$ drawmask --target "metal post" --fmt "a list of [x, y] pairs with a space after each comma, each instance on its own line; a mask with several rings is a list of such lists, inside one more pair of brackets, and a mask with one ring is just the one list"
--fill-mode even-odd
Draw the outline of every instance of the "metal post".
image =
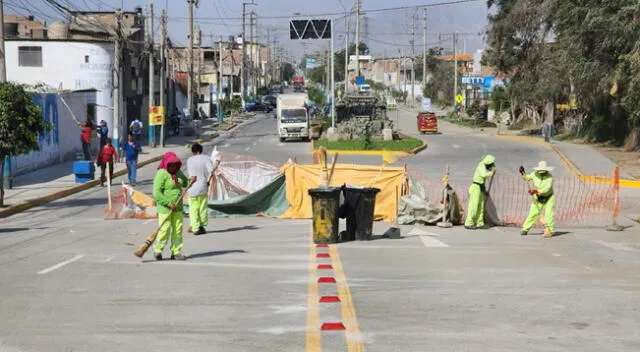
[[112, 139], [114, 148], [119, 149], [120, 119], [119, 109], [120, 111], [120, 82], [121, 60], [121, 10], [116, 10], [116, 31], [114, 45], [114, 68], [112, 81], [113, 97], [113, 126]]
[[223, 123], [224, 118], [222, 112], [221, 93], [222, 89], [223, 73], [223, 59], [222, 54], [223, 56], [222, 45], [222, 37], [219, 37], [219, 63], [218, 86], [217, 92], [218, 118], [218, 122]]
[[453, 43], [454, 65], [454, 111], [457, 111], [457, 106], [456, 97], [458, 89], [458, 74], [457, 53], [457, 32], [455, 32], [453, 36]]
[[423, 8], [424, 12], [424, 16], [423, 37], [423, 69], [422, 86], [424, 87], [426, 83], [426, 78], [427, 76], [426, 71], [427, 43], [427, 8], [425, 7]]
[[344, 94], [346, 94], [348, 90], [348, 73], [349, 51], [349, 27], [350, 15], [345, 18], [345, 64], [344, 72], [345, 70], [344, 77]]
[[[4, 30], [4, 16], [3, 7], [4, 5], [3, 0], [0, 0], [0, 62], [0, 83], [6, 82], [6, 60], [5, 53]], [[11, 166], [10, 156], [5, 156], [3, 172], [3, 184], [2, 186], [8, 189], [12, 189]]]
[[335, 104], [335, 65], [334, 42], [334, 20], [331, 20], [331, 41], [330, 45], [331, 47], [330, 51], [331, 55], [331, 81], [330, 79], [331, 85], [331, 105], [332, 123], [332, 127], [335, 128], [336, 113]]
[[[162, 38], [160, 42], [160, 53], [161, 57], [160, 62], [160, 105], [164, 110], [164, 118], [166, 123], [166, 115], [167, 110], [165, 102], [165, 83], [166, 77], [165, 64], [165, 53], [166, 31], [166, 12], [163, 8], [162, 12], [161, 23], [162, 27], [161, 32]], [[164, 122], [160, 128], [160, 146], [164, 148]]]
[[242, 53], [241, 76], [241, 97], [242, 107], [245, 108], [245, 80], [246, 58], [246, 40], [245, 36], [246, 28], [246, 7], [247, 3], [243, 3], [242, 28]]
[[[148, 103], [149, 108], [155, 106], [154, 83], [154, 25], [153, 20], [154, 14], [153, 7], [153, 3], [150, 3], [149, 6], [150, 14], [148, 22], [149, 28], [148, 36], [149, 70], [149, 105]], [[156, 126], [149, 123], [149, 146], [156, 148], [156, 141], [155, 134]]]
[[193, 13], [193, 7], [195, 0], [187, 0], [189, 4], [189, 38], [188, 67], [189, 71], [188, 74], [187, 95], [187, 99], [189, 118], [193, 120], [193, 94], [192, 90], [193, 78], [193, 46], [194, 42]]
[[360, 9], [361, 3], [360, 5], [360, 0], [356, 0], [356, 47], [355, 51], [356, 51], [355, 55], [356, 55], [356, 67], [355, 74], [356, 72], [356, 77], [360, 76], [359, 50], [360, 38]]

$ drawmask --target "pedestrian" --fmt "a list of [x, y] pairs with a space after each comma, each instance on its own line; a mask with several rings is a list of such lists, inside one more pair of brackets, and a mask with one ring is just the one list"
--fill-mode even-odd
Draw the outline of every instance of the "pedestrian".
[[128, 174], [128, 181], [131, 186], [135, 186], [137, 177], [137, 168], [138, 156], [142, 149], [140, 143], [134, 139], [134, 135], [132, 133], [128, 133], [127, 138], [127, 142], [122, 146], [123, 153], [122, 153], [125, 158]]
[[100, 145], [100, 150], [105, 145], [108, 138], [108, 134], [109, 128], [108, 130], [107, 124], [105, 120], [101, 120], [99, 125], [97, 128], [97, 132], [99, 137]]
[[164, 154], [153, 182], [153, 196], [157, 205], [158, 220], [161, 227], [158, 231], [157, 243], [154, 247], [154, 256], [156, 260], [162, 260], [162, 253], [171, 234], [171, 260], [186, 260], [182, 251], [183, 247], [183, 236], [182, 238], [184, 213], [183, 212], [182, 197], [183, 188], [189, 186], [189, 181], [181, 170], [182, 163], [175, 153], [168, 152]]
[[112, 139], [108, 138], [105, 145], [100, 150], [98, 154], [96, 162], [101, 168], [101, 186], [105, 187], [104, 183], [106, 180], [105, 176], [107, 167], [109, 168], [109, 180], [110, 184], [112, 184], [114, 169], [114, 164], [117, 160], [118, 156], [116, 151], [112, 144]]
[[133, 134], [136, 140], [136, 141], [140, 141], [141, 139], [143, 128], [143, 124], [140, 120], [136, 118], [130, 125], [129, 129]]
[[203, 148], [201, 144], [196, 143], [192, 145], [191, 150], [193, 155], [187, 160], [187, 168], [192, 186], [188, 191], [189, 197], [189, 215], [192, 231], [195, 231], [193, 235], [199, 235], [206, 234], [206, 228], [208, 224], [208, 198], [209, 180], [215, 169], [210, 157], [203, 155]]
[[91, 143], [93, 127], [93, 123], [88, 117], [83, 125], [78, 121], [75, 122], [81, 127], [81, 140], [84, 157], [84, 160], [88, 161], [92, 159], [91, 154]]
[[479, 228], [486, 229], [484, 218], [485, 217], [484, 210], [486, 190], [486, 179], [494, 175], [495, 173], [495, 164], [496, 160], [494, 156], [487, 154], [477, 166], [473, 178], [472, 183], [469, 188], [469, 197], [466, 220], [464, 225], [467, 230], [474, 230]]
[[521, 235], [525, 236], [533, 226], [544, 207], [544, 214], [546, 222], [543, 238], [553, 237], [555, 228], [554, 218], [555, 198], [553, 187], [553, 176], [551, 172], [554, 168], [548, 166], [546, 161], [540, 161], [537, 167], [535, 167], [533, 173], [527, 175], [523, 166], [520, 166], [519, 170], [525, 181], [533, 181], [534, 189], [529, 189], [529, 193], [532, 197], [532, 204], [528, 215], [522, 227]]

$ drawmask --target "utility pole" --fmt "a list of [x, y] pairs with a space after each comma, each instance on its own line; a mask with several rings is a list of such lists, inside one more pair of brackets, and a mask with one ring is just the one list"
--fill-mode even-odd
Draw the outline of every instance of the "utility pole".
[[[1, 20], [0, 29], [0, 83], [6, 82], [6, 59], [5, 54], [4, 31], [4, 17], [3, 8], [4, 4], [3, 0], [0, 0], [0, 22]], [[8, 189], [12, 189], [11, 170], [11, 162], [9, 157], [5, 157], [3, 171], [3, 186]]]
[[[153, 24], [154, 18], [153, 3], [149, 3], [149, 17], [147, 22], [148, 24], [148, 43], [147, 41], [148, 49], [149, 73], [149, 93], [148, 104], [149, 108], [155, 106], [154, 85], [154, 22]], [[156, 148], [156, 141], [155, 134], [156, 126], [149, 124], [149, 146]]]
[[251, 92], [255, 97], [256, 93], [256, 86], [255, 81], [256, 83], [255, 64], [256, 60], [255, 49], [254, 26], [255, 22], [255, 12], [251, 10], [250, 17], [250, 34], [251, 56], [251, 66], [249, 70], [249, 74], [251, 87]]
[[0, 83], [6, 82], [6, 60], [5, 54], [4, 31], [4, 13], [3, 11], [4, 1], [0, 0], [0, 21], [2, 22], [0, 26]]
[[412, 30], [411, 49], [412, 50], [411, 55], [411, 102], [410, 106], [413, 107], [415, 100], [415, 45], [416, 13], [415, 10], [411, 18], [412, 23], [411, 26]]
[[426, 80], [427, 74], [426, 66], [427, 58], [426, 60], [427, 54], [427, 9], [425, 6], [423, 9], [424, 11], [424, 15], [423, 20], [424, 18], [423, 33], [423, 67], [422, 71], [423, 73], [422, 82], [423, 88], [426, 84]]
[[118, 151], [119, 145], [120, 121], [120, 95], [121, 51], [121, 35], [122, 37], [121, 26], [122, 10], [118, 9], [115, 14], [116, 18], [116, 31], [114, 43], [114, 66], [112, 82], [113, 114], [113, 129], [112, 136], [114, 148]]
[[356, 58], [356, 69], [355, 71], [356, 77], [360, 76], [359, 48], [360, 42], [360, 16], [361, 0], [356, 0], [356, 50], [355, 48], [356, 54], [355, 52]]
[[193, 79], [193, 53], [194, 37], [193, 14], [193, 8], [194, 4], [197, 5], [197, 0], [187, 0], [188, 4], [189, 20], [189, 32], [188, 67], [188, 74], [187, 95], [187, 99], [189, 118], [193, 119]]
[[[166, 72], [165, 66], [166, 66], [165, 58], [166, 42], [167, 35], [166, 20], [166, 11], [167, 10], [163, 9], [161, 19], [161, 30], [160, 53], [161, 57], [160, 62], [160, 105], [164, 110], [164, 119], [166, 123], [167, 108], [165, 101], [165, 94]], [[160, 137], [160, 146], [164, 148], [164, 122], [161, 126]]]
[[[350, 16], [345, 17], [345, 60], [344, 67], [345, 65], [344, 72], [344, 93], [346, 96], [346, 94], [348, 90], [348, 73], [349, 51], [349, 28]], [[351, 8], [352, 12], [353, 8]]]
[[334, 20], [331, 20], [331, 28], [330, 51], [330, 58], [331, 62], [330, 77], [330, 83], [331, 105], [332, 127], [335, 128], [336, 115], [335, 102], [335, 65], [334, 42], [334, 32], [335, 34], [334, 25]]
[[458, 89], [458, 74], [457, 53], [457, 33], [456, 31], [453, 35], [453, 43], [454, 65], [454, 111], [457, 111], [457, 106], [456, 97]]
[[241, 93], [242, 107], [246, 106], [245, 105], [246, 87], [247, 82], [246, 81], [247, 66], [246, 57], [246, 42], [247, 44], [246, 35], [246, 5], [252, 5], [256, 4], [252, 1], [251, 3], [243, 2], [242, 30], [242, 55], [241, 78]]
[[218, 118], [219, 123], [224, 123], [223, 118], [224, 119], [222, 111], [222, 105], [221, 101], [222, 93], [223, 71], [223, 53], [222, 38], [220, 35], [219, 40], [219, 63], [218, 68], [219, 72], [218, 77], [217, 98], [217, 102]]

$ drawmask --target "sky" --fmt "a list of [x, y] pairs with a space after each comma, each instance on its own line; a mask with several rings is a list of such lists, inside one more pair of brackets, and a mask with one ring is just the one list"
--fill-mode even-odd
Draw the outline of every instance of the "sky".
[[[344, 15], [355, 4], [355, 0], [253, 0], [255, 5], [247, 5], [247, 12], [254, 11], [257, 15], [256, 41], [266, 42], [268, 28], [270, 39], [276, 36], [279, 44], [283, 46], [291, 57], [300, 58], [304, 55], [329, 49], [329, 40], [303, 41], [289, 40], [289, 19], [319, 18], [336, 17], [334, 44], [337, 50], [345, 46], [345, 24]], [[361, 0], [361, 37], [371, 48], [375, 57], [392, 57], [421, 51], [423, 46], [424, 11], [416, 8], [381, 11], [376, 10], [401, 7], [427, 6], [452, 0]], [[486, 0], [473, 0], [463, 3], [427, 7], [427, 47], [441, 46], [449, 49], [453, 47], [452, 33], [458, 32], [458, 51], [470, 53], [484, 47], [484, 34], [487, 24]], [[146, 11], [149, 3], [154, 3], [155, 29], [159, 34], [159, 22], [158, 17], [163, 9], [167, 9], [169, 35], [173, 43], [186, 46], [188, 42], [188, 0], [56, 0], [62, 5], [75, 11], [111, 11], [122, 6], [129, 12], [139, 5]], [[212, 41], [242, 33], [242, 0], [199, 0], [199, 6], [194, 9], [194, 21], [203, 33], [203, 45], [209, 45]], [[5, 0], [5, 13], [29, 14], [49, 23], [64, 17], [58, 13], [44, 0]], [[350, 42], [354, 43], [355, 14], [350, 19]], [[247, 39], [249, 39], [249, 26], [247, 21]], [[409, 43], [415, 37], [414, 47]]]

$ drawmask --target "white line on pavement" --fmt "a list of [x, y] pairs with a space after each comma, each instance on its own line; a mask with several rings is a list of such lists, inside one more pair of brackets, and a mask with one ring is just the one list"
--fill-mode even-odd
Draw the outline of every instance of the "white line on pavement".
[[250, 147], [248, 147], [244, 149], [246, 150], [244, 151], [247, 151], [247, 153], [250, 149]]
[[420, 238], [423, 243], [426, 247], [435, 247], [440, 248], [449, 247], [449, 245], [429, 236], [420, 236]]
[[84, 257], [85, 256], [84, 254], [80, 254], [68, 260], [64, 261], [52, 266], [42, 270], [37, 273], [38, 275], [46, 274], [78, 260]]
[[614, 243], [597, 240], [596, 241], [592, 241], [606, 247], [619, 251], [636, 251], [638, 250], [621, 243]]

